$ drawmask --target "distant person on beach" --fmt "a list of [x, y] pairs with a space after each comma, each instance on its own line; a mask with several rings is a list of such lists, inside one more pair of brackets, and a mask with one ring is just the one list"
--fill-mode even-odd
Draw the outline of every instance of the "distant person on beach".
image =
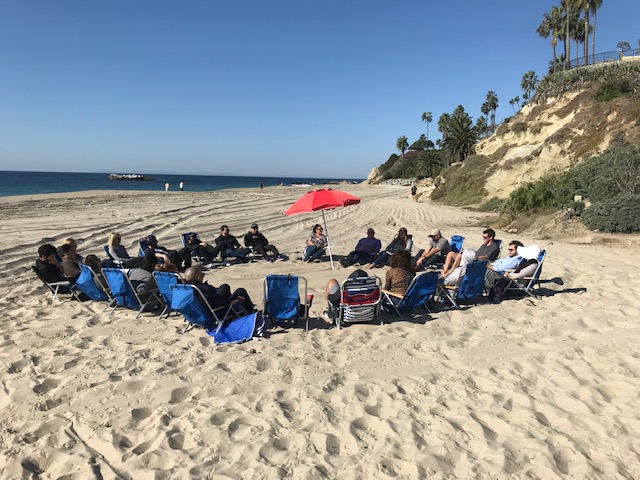
[[125, 268], [133, 268], [138, 267], [143, 260], [143, 257], [130, 257], [125, 247], [121, 243], [121, 234], [117, 232], [112, 232], [109, 236], [107, 246], [108, 244], [108, 254], [115, 263], [121, 265]]
[[182, 181], [180, 181], [179, 186], [179, 190], [182, 191], [184, 190], [184, 182]]
[[165, 184], [165, 191], [169, 191], [170, 189], [170, 184], [171, 183], [167, 182]]
[[227, 257], [234, 257], [244, 263], [248, 262], [247, 256], [251, 253], [251, 248], [242, 248], [236, 237], [230, 234], [229, 226], [223, 224], [220, 229], [221, 233], [215, 240], [217, 247], [219, 247], [223, 260]]
[[268, 262], [272, 262], [282, 258], [274, 245], [270, 245], [267, 239], [258, 229], [258, 224], [254, 223], [250, 226], [249, 232], [244, 237], [244, 243], [246, 247], [252, 248], [254, 252], [260, 254]]
[[204, 281], [204, 273], [201, 267], [197, 266], [193, 266], [184, 271], [184, 278], [187, 283], [196, 286], [203, 294], [209, 305], [213, 308], [224, 307], [228, 307], [231, 302], [236, 299], [240, 299], [243, 309], [248, 313], [254, 310], [254, 306], [247, 292], [244, 288], [238, 288], [232, 294], [229, 284], [223, 284], [218, 287], [213, 286]]
[[382, 245], [380, 240], [375, 238], [375, 233], [374, 229], [370, 227], [367, 231], [367, 237], [359, 239], [354, 251], [350, 252], [346, 257], [339, 260], [339, 263], [346, 268], [356, 263], [363, 264], [372, 262], [380, 251]]
[[419, 250], [413, 260], [413, 265], [417, 272], [418, 271], [423, 270], [430, 265], [435, 264], [443, 264], [451, 249], [450, 245], [447, 239], [443, 237], [439, 229], [434, 229], [429, 236], [430, 237], [428, 248]]
[[259, 187], [261, 191], [263, 191], [264, 185], [262, 181], [259, 183]]
[[417, 192], [417, 186], [415, 182], [413, 182], [411, 186], [411, 196], [414, 201], [417, 201], [417, 196], [416, 198]]
[[320, 258], [324, 255], [328, 242], [327, 238], [324, 234], [322, 225], [316, 224], [306, 242], [303, 257], [303, 262], [308, 263], [314, 261], [320, 261]]
[[[65, 280], [63, 273], [64, 273], [63, 267], [57, 258], [57, 250], [52, 244], [44, 244], [39, 247], [38, 252], [38, 257], [35, 263], [35, 268], [39, 275], [48, 283], [52, 283]], [[68, 293], [68, 288], [67, 290], [63, 293]]]

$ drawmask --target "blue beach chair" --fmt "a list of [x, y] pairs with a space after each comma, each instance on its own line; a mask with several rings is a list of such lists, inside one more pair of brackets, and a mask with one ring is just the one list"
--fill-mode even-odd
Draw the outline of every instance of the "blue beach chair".
[[539, 284], [543, 263], [546, 258], [546, 251], [542, 249], [538, 257], [538, 264], [536, 269], [532, 276], [517, 280], [514, 279], [509, 282], [505, 288], [505, 291], [510, 291], [523, 292], [532, 297], [537, 298], [534, 288]]
[[427, 305], [429, 300], [436, 294], [438, 286], [439, 276], [439, 271], [424, 272], [415, 276], [403, 295], [396, 294], [389, 291], [383, 290], [383, 305], [390, 307], [396, 312], [401, 319], [403, 319], [401, 311], [410, 311], [423, 306], [430, 312]]
[[109, 315], [113, 313], [118, 306], [131, 309], [139, 310], [135, 318], [137, 319], [146, 307], [156, 305], [161, 302], [160, 298], [153, 291], [142, 296], [137, 293], [126, 273], [125, 270], [110, 268], [104, 268], [102, 271], [111, 291], [114, 302], [113, 308]]
[[[307, 280], [303, 277], [288, 275], [268, 275], [264, 281], [264, 308], [263, 315], [271, 320], [272, 324], [297, 325], [302, 316], [305, 320], [305, 333], [308, 332], [308, 305], [301, 303], [301, 298], [307, 299]], [[300, 285], [303, 281], [303, 285], [302, 290]]]
[[88, 265], [80, 264], [81, 272], [76, 281], [75, 286], [93, 301], [105, 301], [109, 300], [107, 293], [96, 285], [97, 277]]
[[209, 330], [218, 327], [223, 321], [231, 318], [235, 318], [245, 313], [240, 304], [241, 300], [237, 299], [228, 306], [219, 307], [214, 309], [209, 303], [200, 289], [195, 285], [179, 283], [171, 286], [171, 309], [181, 314], [184, 318], [187, 324], [181, 333], [185, 333], [193, 327], [198, 326]]
[[450, 242], [451, 251], [458, 253], [462, 252], [463, 247], [465, 242], [465, 237], [460, 235], [453, 235], [451, 238], [449, 244]]
[[172, 297], [172, 292], [171, 287], [183, 281], [177, 273], [154, 271], [153, 275], [158, 286], [158, 290], [165, 306], [160, 316], [161, 319], [166, 312], [168, 318], [172, 311], [171, 305]]
[[459, 300], [467, 301], [474, 299], [483, 295], [484, 291], [484, 279], [486, 270], [489, 260], [473, 261], [467, 265], [465, 271], [460, 277], [457, 285], [447, 286], [440, 284], [439, 288], [441, 293], [448, 299], [455, 308], [459, 308]]

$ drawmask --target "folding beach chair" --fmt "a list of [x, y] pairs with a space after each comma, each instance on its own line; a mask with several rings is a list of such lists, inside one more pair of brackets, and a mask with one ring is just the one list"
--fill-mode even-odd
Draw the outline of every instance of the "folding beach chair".
[[[91, 268], [84, 264], [80, 264], [81, 272], [75, 283], [75, 286], [93, 301], [108, 301], [109, 297], [104, 290], [104, 287]], [[97, 286], [96, 282], [102, 286], [102, 289]]]
[[402, 320], [403, 318], [401, 311], [410, 311], [423, 306], [430, 312], [427, 305], [428, 301], [436, 294], [439, 280], [439, 272], [433, 271], [419, 274], [412, 279], [412, 281], [403, 295], [399, 295], [386, 290], [382, 290], [384, 305], [393, 309]]
[[81, 301], [77, 291], [75, 289], [73, 283], [68, 280], [63, 280], [55, 282], [47, 282], [40, 274], [36, 268], [32, 266], [32, 270], [36, 275], [49, 290], [52, 295], [51, 305], [53, 306], [59, 294], [68, 294], [72, 296], [75, 300]]
[[498, 247], [499, 249], [499, 253], [497, 257], [495, 258], [500, 258], [502, 253], [503, 241], [498, 239], [494, 239], [494, 241]]
[[442, 295], [448, 299], [455, 308], [459, 308], [458, 300], [463, 300], [467, 301], [483, 295], [484, 291], [484, 278], [486, 269], [489, 260], [473, 261], [467, 265], [457, 284], [449, 287], [439, 283], [439, 290]]
[[171, 287], [183, 281], [177, 273], [154, 271], [152, 273], [158, 286], [159, 293], [165, 306], [160, 316], [161, 319], [166, 312], [168, 318], [172, 311], [171, 305], [172, 299], [172, 292]]
[[534, 290], [537, 284], [539, 284], [543, 263], [546, 257], [546, 251], [542, 249], [538, 257], [538, 262], [537, 267], [532, 276], [519, 279], [510, 280], [505, 288], [505, 292], [510, 291], [523, 292], [532, 297], [536, 298], [538, 297]]
[[463, 247], [465, 242], [465, 237], [460, 235], [453, 235], [451, 238], [449, 244], [450, 242], [451, 251], [458, 253], [462, 252]]
[[138, 246], [139, 244], [139, 249], [138, 254], [140, 257], [144, 257], [148, 248], [148, 242], [145, 240], [147, 239], [143, 239], [139, 241]]
[[240, 300], [238, 299], [233, 302], [228, 306], [219, 307], [214, 309], [209, 303], [203, 293], [196, 285], [178, 283], [171, 286], [171, 310], [178, 312], [183, 316], [187, 324], [181, 333], [185, 333], [193, 327], [198, 326], [208, 330], [219, 326], [223, 321], [231, 318], [235, 318], [246, 313], [240, 306]]
[[340, 287], [340, 304], [338, 308], [330, 307], [330, 312], [337, 329], [344, 323], [375, 321], [379, 319], [379, 313], [380, 303], [382, 296], [382, 283], [379, 277], [375, 276], [367, 276], [369, 277], [348, 278], [343, 281]]
[[[189, 238], [193, 235], [196, 235], [195, 236], [199, 242], [201, 241], [198, 233], [196, 232], [187, 232], [180, 235], [181, 241], [181, 243], [183, 247], [187, 247], [187, 243]], [[198, 249], [195, 249], [191, 251], [191, 255], [192, 259], [202, 264], [204, 259], [199, 256], [197, 250]]]
[[[303, 277], [288, 275], [268, 275], [264, 281], [264, 306], [263, 315], [271, 320], [272, 324], [290, 324], [297, 325], [300, 317], [304, 317], [305, 321], [305, 333], [308, 332], [308, 305], [301, 303], [301, 298], [307, 299], [307, 280]], [[303, 283], [303, 288], [301, 289], [301, 283]]]
[[138, 310], [138, 312], [135, 318], [137, 319], [147, 306], [152, 306], [158, 303], [161, 303], [161, 299], [157, 296], [155, 292], [151, 292], [142, 296], [137, 293], [130, 280], [125, 270], [110, 268], [103, 268], [102, 271], [111, 291], [111, 294], [114, 299], [114, 304], [109, 316], [113, 313], [118, 306]]

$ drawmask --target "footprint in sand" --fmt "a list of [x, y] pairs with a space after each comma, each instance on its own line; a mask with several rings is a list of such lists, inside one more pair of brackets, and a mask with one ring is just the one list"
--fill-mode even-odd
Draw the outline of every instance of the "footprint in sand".
[[171, 397], [168, 404], [176, 404], [181, 403], [191, 397], [193, 393], [193, 389], [189, 387], [181, 387], [174, 389], [171, 393]]
[[45, 394], [57, 388], [61, 381], [54, 379], [50, 378], [45, 380], [41, 383], [34, 386], [33, 391], [38, 394]]

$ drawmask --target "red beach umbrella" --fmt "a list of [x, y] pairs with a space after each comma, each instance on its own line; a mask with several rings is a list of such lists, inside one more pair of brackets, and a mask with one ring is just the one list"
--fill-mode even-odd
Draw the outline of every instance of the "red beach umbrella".
[[329, 251], [332, 270], [334, 268], [332, 254], [326, 222], [324, 214], [324, 210], [332, 209], [345, 206], [354, 205], [360, 203], [361, 199], [341, 190], [325, 189], [319, 189], [306, 193], [301, 197], [288, 209], [283, 214], [290, 215], [301, 213], [307, 213], [320, 210], [322, 214], [324, 226], [324, 230], [327, 236], [327, 247]]

